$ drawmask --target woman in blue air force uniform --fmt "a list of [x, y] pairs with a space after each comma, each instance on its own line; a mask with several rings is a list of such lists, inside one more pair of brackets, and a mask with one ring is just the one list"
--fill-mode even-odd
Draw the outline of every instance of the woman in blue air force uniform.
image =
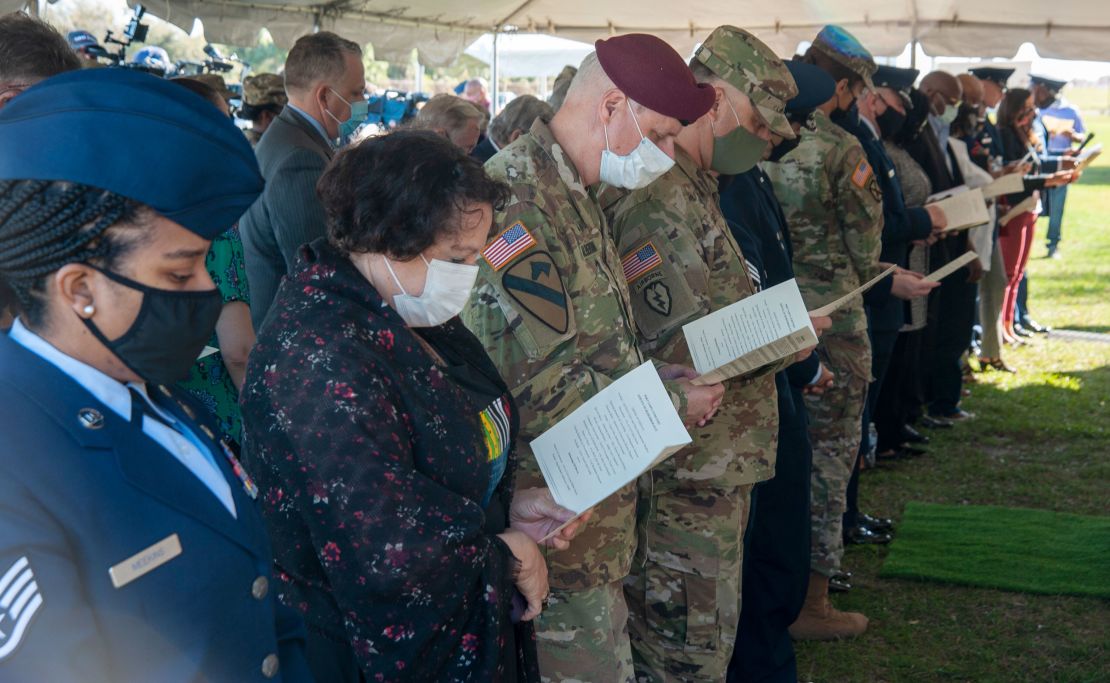
[[55, 681], [309, 681], [303, 653], [303, 627], [296, 614], [278, 604], [270, 572], [272, 552], [254, 500], [257, 488], [184, 395], [167, 387], [186, 375], [214, 328], [222, 302], [204, 268], [209, 239], [229, 228], [259, 194], [263, 185], [249, 143], [210, 103], [176, 85], [140, 73], [107, 69], [64, 74], [28, 90], [0, 112], [0, 277], [18, 296], [21, 312], [8, 337], [0, 335], [0, 681], [25, 683]]

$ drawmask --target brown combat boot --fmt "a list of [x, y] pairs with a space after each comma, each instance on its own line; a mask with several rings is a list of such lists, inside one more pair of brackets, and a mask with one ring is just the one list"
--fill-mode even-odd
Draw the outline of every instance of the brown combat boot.
[[828, 597], [829, 578], [811, 571], [805, 603], [797, 619], [789, 628], [790, 636], [796, 640], [829, 640], [856, 637], [865, 632], [868, 625], [868, 618], [862, 614], [851, 612], [841, 612], [832, 607]]

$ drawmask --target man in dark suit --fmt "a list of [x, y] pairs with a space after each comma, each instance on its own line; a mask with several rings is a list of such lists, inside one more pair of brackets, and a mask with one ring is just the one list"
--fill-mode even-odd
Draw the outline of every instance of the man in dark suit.
[[256, 329], [261, 326], [280, 282], [294, 261], [299, 247], [325, 234], [324, 213], [315, 192], [316, 183], [335, 150], [359, 123], [359, 111], [365, 119], [364, 91], [365, 79], [360, 46], [331, 32], [319, 32], [298, 39], [285, 62], [285, 88], [289, 99], [286, 107], [267, 129], [255, 150], [266, 185], [265, 191], [241, 219], [240, 227], [251, 294], [251, 316]]

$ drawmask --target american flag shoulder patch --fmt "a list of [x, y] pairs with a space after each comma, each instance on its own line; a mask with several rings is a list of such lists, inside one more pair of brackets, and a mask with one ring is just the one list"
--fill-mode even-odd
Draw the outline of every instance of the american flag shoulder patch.
[[652, 243], [649, 242], [629, 253], [622, 258], [622, 268], [626, 282], [630, 284], [655, 268], [662, 265], [662, 259], [659, 253]]
[[872, 168], [865, 158], [861, 158], [851, 176], [852, 181], [858, 188], [863, 189], [872, 176]]
[[499, 270], [516, 257], [536, 245], [536, 241], [522, 222], [518, 220], [501, 233], [482, 250], [482, 255], [490, 266], [495, 272]]

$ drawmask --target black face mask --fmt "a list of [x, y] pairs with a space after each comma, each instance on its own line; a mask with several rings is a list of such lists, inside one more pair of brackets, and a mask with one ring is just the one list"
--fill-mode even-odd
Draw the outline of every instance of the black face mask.
[[902, 129], [907, 119], [906, 114], [900, 112], [889, 105], [884, 113], [876, 117], [881, 134], [884, 139], [890, 139], [897, 135]]
[[799, 132], [793, 139], [784, 139], [776, 145], [772, 146], [771, 152], [767, 159], [770, 162], [777, 162], [799, 146], [801, 136]]
[[108, 340], [90, 319], [81, 318], [93, 335], [110, 350], [130, 369], [146, 381], [158, 384], [170, 384], [185, 378], [213, 333], [222, 307], [222, 298], [218, 289], [202, 291], [172, 291], [150, 287], [106, 270], [96, 269], [113, 281], [143, 294], [143, 300], [138, 314], [128, 330], [116, 340]]

